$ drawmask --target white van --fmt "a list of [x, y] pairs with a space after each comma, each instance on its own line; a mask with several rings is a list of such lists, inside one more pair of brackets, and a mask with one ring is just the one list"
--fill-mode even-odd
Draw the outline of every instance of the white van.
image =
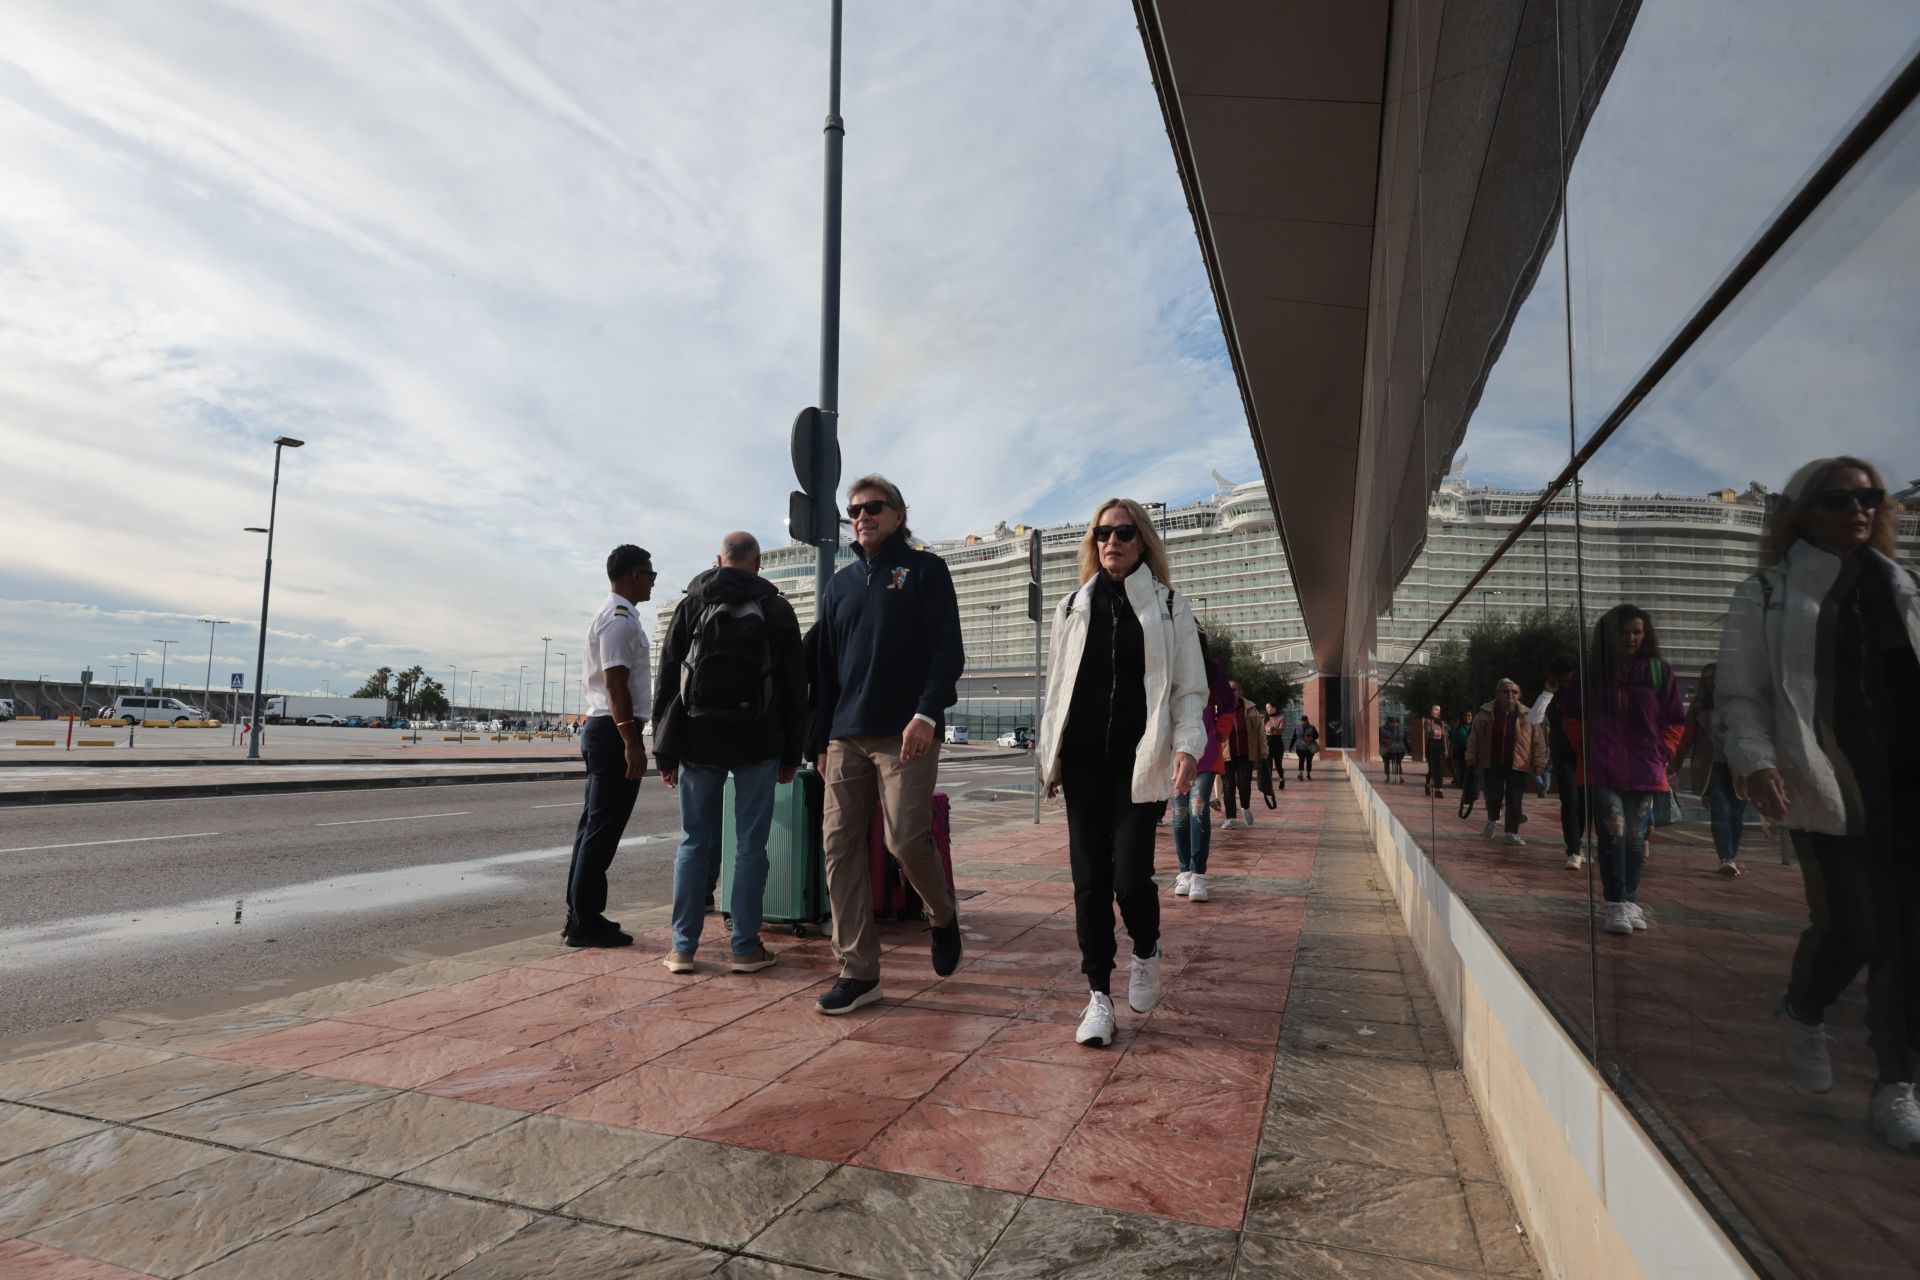
[[11, 699], [0, 699], [0, 721], [9, 721], [15, 719], [16, 715], [15, 702]]
[[152, 695], [124, 695], [115, 699], [108, 717], [119, 719], [130, 726], [143, 721], [166, 721], [177, 723], [184, 721], [205, 719], [199, 708], [181, 702], [175, 698]]

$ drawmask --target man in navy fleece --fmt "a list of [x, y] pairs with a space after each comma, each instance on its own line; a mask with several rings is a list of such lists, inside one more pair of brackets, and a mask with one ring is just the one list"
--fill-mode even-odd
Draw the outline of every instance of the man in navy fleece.
[[872, 901], [867, 834], [876, 801], [883, 810], [887, 848], [925, 904], [932, 927], [932, 964], [941, 977], [957, 969], [963, 947], [954, 897], [932, 837], [932, 803], [945, 710], [955, 703], [964, 654], [956, 593], [945, 561], [912, 545], [904, 499], [894, 483], [873, 474], [854, 481], [847, 491], [857, 559], [830, 579], [818, 634], [817, 694], [812, 745], [826, 785], [823, 829], [826, 878], [833, 911], [833, 944], [842, 969], [839, 981], [815, 1003], [822, 1014], [841, 1015], [880, 999], [880, 951]]

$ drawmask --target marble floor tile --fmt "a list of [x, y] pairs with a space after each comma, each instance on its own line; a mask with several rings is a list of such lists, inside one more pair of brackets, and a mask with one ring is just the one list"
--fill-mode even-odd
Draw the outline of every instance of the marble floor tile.
[[726, 1248], [739, 1248], [765, 1228], [834, 1170], [830, 1163], [690, 1139], [677, 1139], [655, 1150], [565, 1206], [567, 1214]]
[[144, 1121], [144, 1126], [180, 1136], [202, 1139], [236, 1147], [254, 1147], [391, 1096], [391, 1091], [381, 1087], [324, 1079], [296, 1073], [177, 1108]]
[[251, 1006], [257, 1012], [287, 1014], [309, 1019], [335, 1018], [415, 994], [414, 989], [366, 981], [348, 981], [295, 992]]
[[1482, 1275], [1481, 1271], [1438, 1266], [1362, 1251], [1336, 1248], [1247, 1232], [1242, 1240], [1235, 1280], [1465, 1280]]
[[581, 978], [577, 974], [531, 968], [505, 969], [480, 977], [336, 1016], [343, 1020], [413, 1031], [423, 1031], [512, 1002], [568, 986]]
[[182, 1057], [36, 1095], [35, 1103], [105, 1120], [128, 1121], [154, 1115], [183, 1105], [273, 1079], [283, 1073], [277, 1069], [192, 1057]]
[[1478, 1116], [1474, 1113], [1451, 1112], [1442, 1114], [1452, 1152], [1462, 1178], [1470, 1182], [1502, 1183], [1501, 1174]]
[[882, 1017], [859, 1028], [849, 1039], [943, 1051], [970, 1053], [978, 1049], [996, 1033], [1008, 1026], [1008, 1020], [1002, 1017], [961, 1014], [902, 1007], [890, 1010]]
[[792, 996], [777, 990], [742, 990], [738, 988], [723, 988], [713, 982], [652, 998], [632, 1007], [661, 1016], [716, 1025], [727, 1024]]
[[908, 1276], [933, 1280], [961, 1280], [970, 1275], [1021, 1203], [1018, 1197], [974, 1187], [843, 1166], [750, 1243], [750, 1252], [763, 1257], [876, 1280], [893, 1280]]
[[833, 1274], [814, 1269], [773, 1262], [744, 1255], [734, 1255], [713, 1274], [713, 1280], [820, 1280]]
[[[883, 1003], [866, 1006], [849, 1014], [826, 1016], [815, 1008], [816, 997], [809, 992], [783, 998], [738, 1020], [738, 1026], [771, 1035], [783, 1037], [806, 1036], [830, 1041], [844, 1038], [886, 1014], [895, 1006]], [[883, 990], [889, 989], [883, 978]]]
[[110, 1128], [18, 1158], [6, 1165], [0, 1183], [0, 1234], [24, 1235], [36, 1229], [223, 1158], [229, 1153], [206, 1145], [122, 1128]]
[[438, 1035], [523, 1047], [535, 1045], [619, 1011], [621, 1007], [606, 1000], [585, 1000], [575, 997], [573, 987], [561, 991], [527, 998], [441, 1025], [434, 1029]]
[[299, 1069], [405, 1038], [408, 1033], [392, 1029], [330, 1020], [320, 1020], [269, 1032], [233, 1042], [205, 1053], [207, 1057], [286, 1069]]
[[1087, 1126], [1158, 1131], [1238, 1149], [1250, 1149], [1259, 1139], [1267, 1098], [1265, 1089], [1241, 1089], [1145, 1076], [1131, 1076], [1112, 1079], [1102, 1089], [1082, 1123]]
[[1282, 1104], [1278, 1098], [1269, 1110], [1260, 1143], [1262, 1152], [1283, 1152], [1349, 1163], [1371, 1165], [1422, 1174], [1455, 1175], [1456, 1165], [1438, 1104], [1421, 1107], [1383, 1106], [1368, 1102]]
[[1249, 1231], [1285, 1233], [1288, 1237], [1338, 1247], [1359, 1249], [1460, 1268], [1478, 1269], [1480, 1256], [1461, 1183], [1454, 1177], [1412, 1175], [1404, 1171], [1270, 1152], [1261, 1155], [1256, 1168], [1246, 1225]]
[[626, 1009], [546, 1041], [543, 1047], [573, 1056], [577, 1059], [615, 1068], [618, 1073], [654, 1060], [684, 1044], [715, 1032], [712, 1025], [659, 1017]]
[[195, 1273], [195, 1280], [261, 1280], [265, 1277], [350, 1276], [360, 1280], [411, 1280], [448, 1275], [527, 1226], [532, 1217], [523, 1211], [482, 1204], [431, 1191], [384, 1184], [229, 1255]]
[[1281, 1048], [1293, 1051], [1335, 1052], [1352, 1055], [1389, 1058], [1425, 1064], [1430, 1056], [1417, 1028], [1393, 1023], [1377, 1023], [1297, 1016], [1289, 1017], [1281, 1037]]
[[627, 970], [589, 977], [564, 989], [563, 994], [583, 1003], [595, 1003], [603, 1006], [607, 1013], [638, 1007], [652, 1000], [680, 989], [679, 980], [662, 969]]
[[1271, 1093], [1284, 1106], [1315, 1104], [1431, 1107], [1437, 1102], [1428, 1071], [1419, 1064], [1340, 1053], [1284, 1049], [1275, 1057]]
[[966, 1054], [845, 1039], [821, 1050], [780, 1078], [786, 1084], [905, 1100], [917, 1099], [936, 1085], [949, 1072], [965, 1060]]
[[118, 1044], [214, 1056], [209, 1051], [274, 1030], [300, 1025], [306, 1018], [287, 1012], [273, 1012], [253, 1008], [227, 1011], [200, 1017], [145, 1022], [111, 1032], [107, 1038]]
[[1295, 988], [1406, 996], [1409, 990], [1408, 978], [1398, 972], [1381, 972], [1329, 967], [1316, 964], [1302, 957], [1292, 969], [1291, 985]]
[[381, 1177], [394, 1177], [522, 1118], [518, 1112], [412, 1093], [401, 1093], [264, 1144], [265, 1151]]
[[655, 1059], [660, 1066], [728, 1075], [765, 1082], [774, 1080], [822, 1052], [822, 1044], [817, 1038], [796, 1036], [778, 1037], [736, 1024], [715, 1029], [703, 1028], [709, 1033]]
[[1144, 1027], [1147, 1032], [1271, 1047], [1279, 1037], [1283, 1018], [1280, 1012], [1226, 1003], [1209, 997], [1186, 995], [1168, 995], [1154, 1011]]
[[1231, 1231], [1040, 1198], [1027, 1199], [974, 1275], [974, 1280], [1213, 1280], [1231, 1274], [1239, 1236]]
[[1183, 1220], [1216, 1227], [1235, 1228], [1241, 1225], [1252, 1161], [1250, 1149], [1227, 1150], [1214, 1143], [1160, 1133], [1083, 1126], [1070, 1137], [1033, 1193], [1047, 1198]]
[[543, 1110], [577, 1095], [617, 1074], [619, 1068], [594, 1058], [579, 1058], [543, 1047], [524, 1049], [454, 1072], [419, 1087], [422, 1092], [494, 1106], [531, 1111]]
[[105, 1126], [101, 1122], [79, 1118], [8, 1103], [0, 1103], [0, 1162], [45, 1149], [100, 1130]]
[[1412, 1001], [1403, 995], [1317, 988], [1304, 988], [1293, 994], [1288, 1009], [1292, 1015], [1353, 1021], [1390, 1022], [1406, 1025], [1416, 1025]]
[[613, 1280], [617, 1277], [644, 1277], [648, 1280], [700, 1280], [711, 1275], [726, 1255], [681, 1242], [635, 1232], [547, 1218], [537, 1220], [509, 1239], [494, 1246], [450, 1276], [447, 1280]]
[[1224, 1042], [1208, 1038], [1149, 1032], [1136, 1036], [1113, 1069], [1115, 1077], [1150, 1076], [1221, 1087], [1266, 1089], [1273, 1053], [1265, 1047]]
[[1533, 1277], [1540, 1273], [1532, 1254], [1528, 1238], [1504, 1187], [1489, 1183], [1468, 1182], [1465, 1187], [1469, 1211], [1479, 1243], [1485, 1268], [1490, 1275]]
[[15, 1280], [148, 1280], [143, 1275], [97, 1260], [77, 1257], [30, 1241], [0, 1236], [0, 1274]]
[[947, 1105], [1071, 1124], [1078, 1122], [1109, 1077], [1106, 1063], [1084, 1067], [975, 1055], [956, 1067], [928, 1096], [928, 1100]]
[[837, 1093], [778, 1080], [689, 1131], [694, 1137], [760, 1148], [802, 1158], [847, 1161], [910, 1106], [910, 1101], [864, 1094]]
[[1072, 1124], [987, 1111], [969, 1110], [922, 1100], [889, 1125], [851, 1160], [857, 1166], [963, 1183], [1022, 1194], [1030, 1192], [1072, 1130]]
[[509, 966], [499, 962], [478, 961], [460, 958], [444, 958], [407, 965], [372, 975], [370, 979], [384, 985], [401, 986], [417, 990], [436, 989], [486, 975]]
[[493, 1060], [512, 1052], [514, 1047], [452, 1038], [424, 1032], [308, 1067], [309, 1074], [393, 1088], [412, 1089], [467, 1067]]
[[1432, 1085], [1439, 1098], [1442, 1109], [1449, 1112], [1462, 1112], [1478, 1116], [1478, 1108], [1474, 1102], [1462, 1071], [1453, 1069], [1436, 1069], [1431, 1072]]
[[208, 1164], [34, 1231], [31, 1236], [41, 1243], [157, 1276], [176, 1277], [326, 1209], [373, 1185], [367, 1178], [258, 1155], [240, 1154]]
[[591, 1188], [671, 1140], [667, 1136], [633, 1129], [615, 1128], [544, 1115], [530, 1115], [408, 1172], [408, 1181], [537, 1209], [554, 1209]]
[[593, 948], [570, 950], [565, 954], [531, 961], [531, 967], [546, 968], [581, 976], [592, 976], [629, 973], [643, 978], [658, 965], [659, 956], [637, 948]]
[[1133, 1028], [1124, 1025], [1117, 1028], [1115, 1043], [1103, 1048], [1081, 1045], [1074, 1040], [1073, 1028], [1046, 1022], [1015, 1020], [988, 1040], [978, 1051], [979, 1055], [1102, 1069], [1109, 1067], [1125, 1054], [1135, 1034]]
[[0, 1099], [23, 1100], [38, 1094], [165, 1062], [178, 1056], [168, 1051], [106, 1043], [88, 1043], [0, 1063]]
[[677, 1136], [695, 1128], [764, 1087], [760, 1081], [663, 1066], [656, 1062], [626, 1072], [553, 1106], [549, 1114], [590, 1122]]

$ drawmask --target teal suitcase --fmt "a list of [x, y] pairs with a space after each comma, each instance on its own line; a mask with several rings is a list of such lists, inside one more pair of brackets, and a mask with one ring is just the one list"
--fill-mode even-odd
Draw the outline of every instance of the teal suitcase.
[[[807, 767], [798, 771], [791, 783], [776, 786], [767, 845], [769, 872], [763, 900], [763, 919], [766, 923], [788, 925], [795, 936], [803, 936], [830, 915], [825, 883], [822, 832], [824, 786], [820, 773]], [[718, 904], [725, 915], [731, 901], [738, 842], [735, 814], [735, 779], [729, 775], [724, 788], [722, 866]]]

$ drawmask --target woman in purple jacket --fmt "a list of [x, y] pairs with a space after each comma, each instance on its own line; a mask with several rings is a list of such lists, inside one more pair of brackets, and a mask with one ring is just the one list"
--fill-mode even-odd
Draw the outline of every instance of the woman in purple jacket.
[[1604, 929], [1626, 936], [1649, 926], [1637, 902], [1655, 796], [1668, 790], [1668, 764], [1685, 728], [1686, 708], [1677, 676], [1661, 656], [1653, 619], [1639, 607], [1623, 603], [1604, 614], [1594, 628], [1585, 685], [1565, 690], [1564, 728], [1579, 759], [1577, 781], [1587, 790], [1587, 806], [1596, 834], [1596, 857], [1605, 899]]
[[1209, 900], [1205, 884], [1211, 833], [1210, 795], [1220, 773], [1221, 742], [1217, 727], [1218, 716], [1236, 709], [1237, 699], [1231, 688], [1228, 675], [1212, 655], [1203, 629], [1199, 630], [1200, 643], [1208, 681], [1208, 698], [1201, 715], [1208, 735], [1205, 751], [1198, 763], [1194, 786], [1186, 793], [1173, 797], [1171, 815], [1178, 866], [1174, 893], [1201, 902]]

